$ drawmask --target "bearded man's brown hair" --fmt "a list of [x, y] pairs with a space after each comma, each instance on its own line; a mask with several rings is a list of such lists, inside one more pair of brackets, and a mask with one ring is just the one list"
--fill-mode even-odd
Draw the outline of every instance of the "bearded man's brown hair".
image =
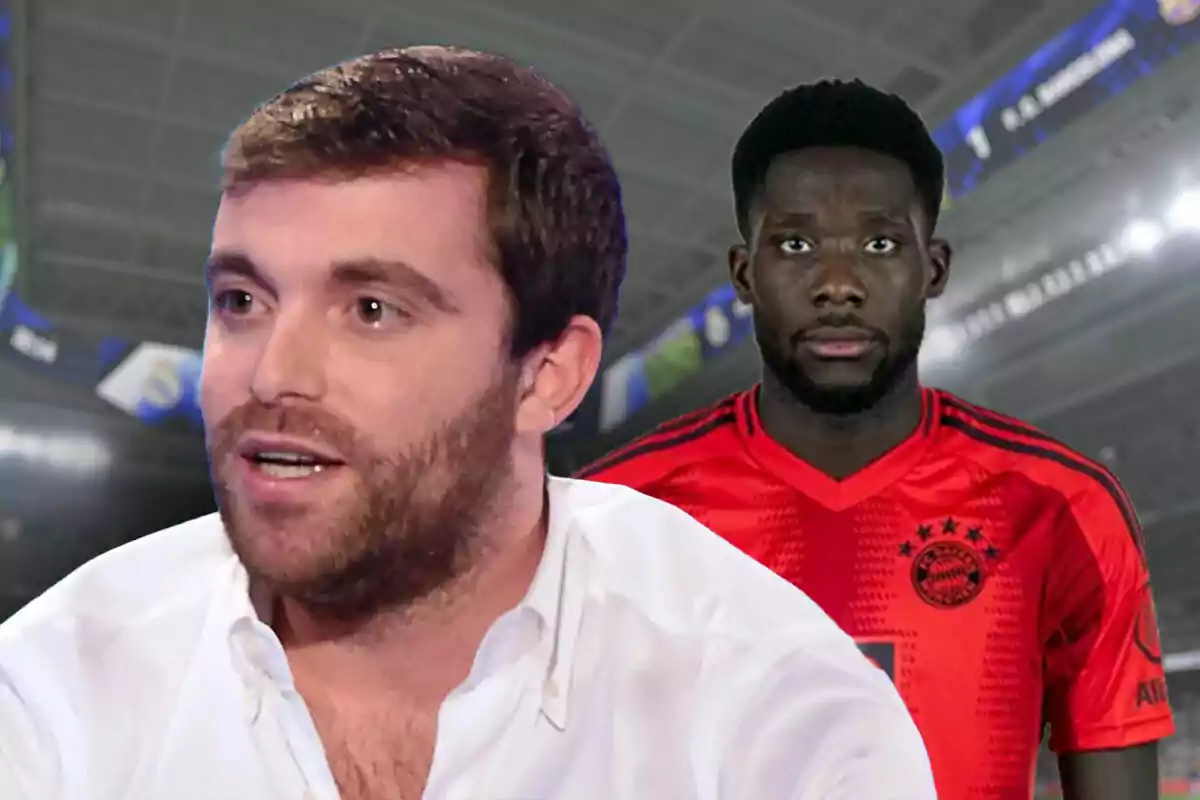
[[418, 47], [385, 51], [355, 59], [315, 73], [262, 105], [232, 134], [222, 158], [224, 192], [231, 193], [271, 180], [326, 178], [337, 181], [444, 162], [477, 163], [488, 170], [488, 220], [496, 264], [510, 292], [513, 309], [510, 337], [513, 357], [520, 357], [542, 343], [556, 341], [574, 315], [590, 316], [607, 332], [616, 313], [618, 293], [626, 268], [627, 240], [619, 183], [610, 157], [591, 125], [568, 96], [537, 73], [499, 56], [455, 48]]

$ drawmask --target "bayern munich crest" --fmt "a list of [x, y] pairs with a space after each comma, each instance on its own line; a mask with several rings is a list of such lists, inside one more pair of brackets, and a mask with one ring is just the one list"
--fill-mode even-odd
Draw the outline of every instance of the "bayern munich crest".
[[910, 576], [916, 593], [923, 601], [936, 608], [951, 609], [967, 605], [982, 592], [991, 564], [999, 558], [1000, 552], [992, 545], [981, 526], [966, 524], [954, 518], [948, 518], [935, 524], [923, 524], [918, 527], [914, 538], [901, 543], [900, 556], [911, 559]]

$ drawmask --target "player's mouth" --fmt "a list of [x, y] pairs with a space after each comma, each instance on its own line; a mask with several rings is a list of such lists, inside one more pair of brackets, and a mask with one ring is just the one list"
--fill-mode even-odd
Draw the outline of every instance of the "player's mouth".
[[337, 466], [331, 462], [320, 461], [303, 453], [289, 452], [276, 452], [268, 451], [251, 455], [248, 460], [254, 468], [272, 477], [282, 479], [297, 479], [309, 477], [323, 471], [330, 466]]
[[336, 452], [318, 445], [300, 440], [269, 436], [249, 436], [242, 440], [239, 447], [240, 456], [254, 469], [277, 479], [302, 479], [344, 464], [344, 460]]
[[321, 483], [344, 471], [347, 463], [340, 454], [319, 444], [302, 440], [263, 435], [243, 437], [238, 446], [240, 482], [243, 490], [254, 500], [267, 503], [299, 500]]
[[817, 358], [824, 360], [857, 360], [867, 355], [877, 346], [878, 338], [873, 332], [860, 328], [827, 327], [815, 329], [806, 333], [801, 340], [802, 345]]

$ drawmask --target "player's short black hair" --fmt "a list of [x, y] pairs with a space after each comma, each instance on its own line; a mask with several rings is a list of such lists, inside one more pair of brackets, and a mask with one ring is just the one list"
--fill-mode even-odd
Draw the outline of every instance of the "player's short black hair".
[[748, 241], [750, 234], [750, 212], [773, 161], [782, 154], [814, 147], [855, 147], [882, 153], [900, 160], [910, 168], [916, 188], [921, 193], [931, 230], [936, 225], [945, 186], [943, 157], [920, 116], [899, 96], [881, 91], [860, 81], [825, 80], [787, 89], [763, 108], [742, 134], [733, 152], [732, 177], [738, 227]]

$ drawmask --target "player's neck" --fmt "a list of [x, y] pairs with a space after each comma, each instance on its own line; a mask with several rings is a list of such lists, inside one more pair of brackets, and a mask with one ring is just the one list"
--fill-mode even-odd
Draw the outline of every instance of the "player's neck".
[[764, 376], [758, 403], [760, 416], [765, 432], [794, 455], [827, 475], [840, 480], [860, 471], [904, 442], [920, 424], [922, 409], [921, 391], [915, 367], [879, 403], [864, 412], [850, 415], [834, 415], [818, 412], [803, 404], [768, 372]]
[[547, 509], [539, 486], [539, 502], [512, 516], [501, 526], [516, 533], [493, 539], [476, 567], [427, 602], [404, 609], [381, 612], [366, 620], [352, 624], [323, 618], [298, 603], [284, 599], [278, 602], [273, 624], [287, 652], [293, 673], [304, 673], [306, 683], [318, 683], [331, 693], [366, 694], [373, 692], [398, 693], [414, 697], [443, 697], [466, 679], [485, 635], [498, 618], [519, 604], [529, 590], [544, 550]]

